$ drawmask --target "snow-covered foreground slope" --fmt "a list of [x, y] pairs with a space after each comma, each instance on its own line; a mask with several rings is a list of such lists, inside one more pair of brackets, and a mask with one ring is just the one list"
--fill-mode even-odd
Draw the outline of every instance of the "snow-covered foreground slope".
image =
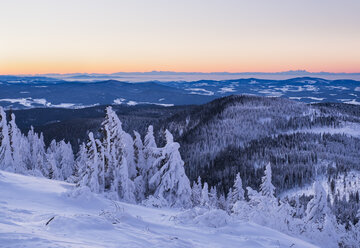
[[77, 197], [71, 196], [72, 184], [40, 178], [26, 176], [0, 171], [0, 247], [183, 247], [316, 247], [310, 244], [268, 228], [234, 219], [226, 219], [215, 213], [200, 218], [185, 218], [186, 215], [179, 210], [150, 208], [118, 202], [113, 202], [102, 197], [88, 193]]

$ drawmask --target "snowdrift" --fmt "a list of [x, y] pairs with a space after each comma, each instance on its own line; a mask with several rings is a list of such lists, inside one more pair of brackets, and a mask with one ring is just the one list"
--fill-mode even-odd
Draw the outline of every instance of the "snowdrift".
[[101, 196], [85, 191], [77, 194], [73, 194], [74, 185], [58, 181], [21, 175], [0, 171], [0, 247], [182, 247], [317, 247], [308, 243], [268, 228], [234, 219], [224, 213], [198, 211], [194, 210], [190, 212], [178, 209], [158, 209], [108, 200]]

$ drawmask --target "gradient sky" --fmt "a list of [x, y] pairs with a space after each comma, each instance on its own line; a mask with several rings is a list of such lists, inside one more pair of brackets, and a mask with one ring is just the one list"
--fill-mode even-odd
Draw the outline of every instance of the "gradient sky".
[[303, 69], [314, 72], [320, 71], [341, 72], [360, 72], [360, 0], [180, 0], [58, 0], [0, 0], [0, 74], [70, 73], [77, 72], [91, 72], [108, 73], [120, 71], [150, 71], [155, 70], [211, 72], [217, 71], [240, 72], [252, 72], [257, 71], [270, 72]]

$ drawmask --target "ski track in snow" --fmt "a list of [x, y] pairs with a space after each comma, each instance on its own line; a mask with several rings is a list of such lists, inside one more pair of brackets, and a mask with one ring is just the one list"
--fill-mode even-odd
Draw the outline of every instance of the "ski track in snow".
[[185, 224], [180, 224], [174, 221], [174, 216], [180, 214], [182, 210], [170, 209], [158, 209], [117, 202], [120, 210], [116, 216], [116, 224], [114, 218], [108, 219], [106, 214], [113, 208], [115, 203], [98, 195], [91, 194], [83, 195], [76, 198], [70, 197], [69, 193], [74, 186], [73, 184], [41, 178], [26, 176], [0, 171], [0, 247], [180, 247], [278, 247], [317, 247], [305, 242], [271, 229], [254, 224], [235, 220], [220, 228], [213, 228], [209, 226], [189, 223]]

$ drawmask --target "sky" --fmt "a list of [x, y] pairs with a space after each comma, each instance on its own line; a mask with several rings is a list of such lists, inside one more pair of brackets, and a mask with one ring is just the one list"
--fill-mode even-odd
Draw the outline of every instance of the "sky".
[[0, 74], [74, 73], [79, 72], [96, 73], [162, 71], [195, 72], [274, 72], [303, 69], [313, 72], [325, 71], [332, 72], [360, 72], [360, 0], [160, 0], [6, 0], [0, 0]]

